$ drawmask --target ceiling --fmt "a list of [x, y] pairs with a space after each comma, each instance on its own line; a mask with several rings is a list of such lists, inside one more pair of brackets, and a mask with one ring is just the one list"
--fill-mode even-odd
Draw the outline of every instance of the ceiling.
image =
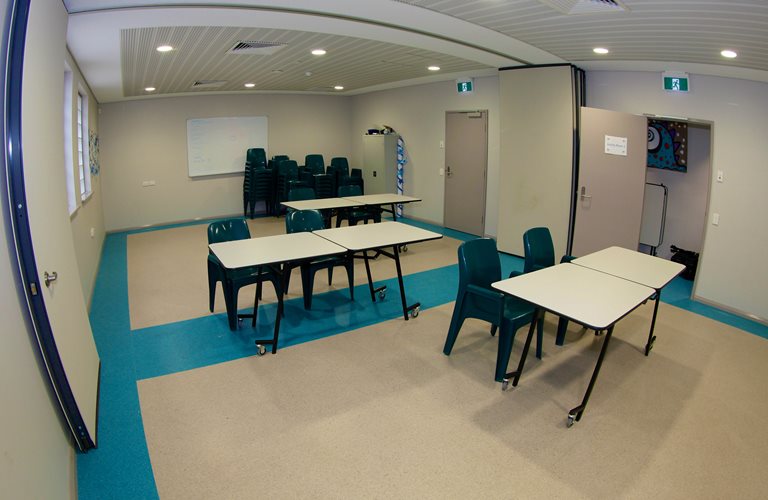
[[[587, 70], [618, 70], [677, 71], [768, 81], [768, 0], [309, 0], [273, 1], [169, 0], [153, 2], [138, 0], [63, 0], [70, 15], [66, 44], [99, 102], [205, 92], [296, 92], [354, 94], [412, 84], [494, 74], [500, 67], [571, 62]], [[228, 53], [237, 42], [259, 42], [257, 49]], [[719, 54], [724, 48], [736, 51], [739, 57], [728, 60]], [[154, 49], [165, 43], [175, 48], [164, 54]], [[611, 51], [602, 57], [591, 50], [598, 46]], [[310, 54], [315, 47], [328, 51], [323, 57]], [[430, 65], [440, 66], [439, 72], [428, 71]]]

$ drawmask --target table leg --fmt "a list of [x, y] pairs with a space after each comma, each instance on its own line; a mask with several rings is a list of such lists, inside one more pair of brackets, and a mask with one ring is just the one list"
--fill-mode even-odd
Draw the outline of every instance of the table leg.
[[567, 419], [567, 426], [571, 427], [575, 421], [580, 421], [581, 418], [585, 410], [592, 391], [598, 376], [609, 342], [611, 338], [614, 326], [612, 324], [608, 329], [594, 370], [581, 404], [569, 411]]
[[395, 260], [398, 280], [399, 285], [404, 318], [407, 322], [409, 318], [409, 312], [414, 318], [418, 315], [420, 308], [420, 303], [418, 302], [411, 305], [407, 305], [401, 267], [397, 245], [392, 246], [393, 252], [391, 257]]
[[648, 356], [650, 352], [653, 347], [656, 338], [653, 334], [654, 332], [656, 319], [660, 300], [661, 289], [656, 290], [655, 299], [654, 310], [650, 329], [647, 343], [645, 347], [645, 355]]
[[516, 387], [523, 370], [524, 366], [536, 326], [540, 318], [545, 312], [540, 308], [536, 308], [532, 319], [518, 366], [515, 371], [505, 374], [502, 383], [502, 390], [505, 391], [508, 387], [510, 379], [512, 380], [512, 385]]
[[[255, 343], [258, 349], [258, 354], [262, 355], [266, 353], [265, 345], [272, 345], [271, 350], [272, 354], [276, 354], [277, 350], [279, 331], [281, 319], [284, 313], [284, 305], [283, 298], [287, 275], [291, 270], [289, 266], [283, 266], [283, 268], [272, 268], [279, 277], [280, 284], [275, 287], [278, 303], [277, 313], [275, 321], [274, 331], [272, 339], [256, 339]], [[256, 321], [258, 302], [258, 296], [261, 286], [261, 282], [257, 286], [257, 296], [254, 307], [253, 320], [252, 324], [255, 325]]]

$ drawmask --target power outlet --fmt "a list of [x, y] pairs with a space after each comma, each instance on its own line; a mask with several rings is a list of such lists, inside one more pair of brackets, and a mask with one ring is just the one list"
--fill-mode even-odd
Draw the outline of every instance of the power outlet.
[[155, 180], [148, 180], [142, 182], [142, 187], [149, 187], [157, 185]]

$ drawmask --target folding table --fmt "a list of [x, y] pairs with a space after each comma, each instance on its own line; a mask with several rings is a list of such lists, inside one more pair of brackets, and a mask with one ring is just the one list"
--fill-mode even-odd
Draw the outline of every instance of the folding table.
[[[226, 269], [235, 269], [245, 267], [259, 267], [268, 266], [280, 276], [281, 285], [280, 290], [276, 290], [278, 301], [278, 308], [273, 338], [256, 340], [256, 344], [259, 349], [259, 354], [265, 354], [264, 344], [272, 344], [272, 353], [276, 354], [280, 322], [283, 312], [283, 300], [286, 278], [286, 268], [285, 263], [304, 260], [326, 256], [346, 253], [347, 249], [333, 243], [326, 239], [309, 232], [295, 233], [261, 237], [210, 244], [209, 247]], [[238, 315], [234, 304], [234, 311], [228, 309], [227, 314], [230, 321], [230, 328], [234, 330], [237, 325], [237, 319], [233, 323], [232, 318], [247, 317], [253, 317], [254, 324], [258, 307], [254, 306], [253, 315]]]
[[536, 311], [527, 336], [517, 370], [506, 375], [502, 390], [506, 390], [509, 379], [515, 387], [521, 375], [533, 335], [535, 322], [547, 310], [596, 330], [607, 330], [590, 382], [581, 403], [569, 411], [567, 422], [568, 426], [581, 419], [598, 376], [615, 324], [657, 292], [651, 287], [586, 267], [565, 263], [535, 271], [497, 282], [492, 284], [494, 288], [504, 293], [527, 301], [536, 306]]
[[[370, 269], [369, 260], [379, 255], [385, 255], [395, 261], [403, 311], [404, 320], [418, 316], [420, 306], [418, 302], [411, 305], [407, 305], [398, 250], [398, 246], [442, 238], [441, 234], [393, 221], [381, 222], [383, 223], [340, 227], [336, 228], [314, 231], [313, 233], [347, 249], [354, 254], [362, 252], [362, 257], [365, 263], [371, 297], [375, 303], [376, 292], [383, 299], [386, 290], [385, 286], [374, 289]], [[374, 256], [368, 256], [368, 250], [374, 250]], [[391, 253], [384, 249], [392, 247]]]

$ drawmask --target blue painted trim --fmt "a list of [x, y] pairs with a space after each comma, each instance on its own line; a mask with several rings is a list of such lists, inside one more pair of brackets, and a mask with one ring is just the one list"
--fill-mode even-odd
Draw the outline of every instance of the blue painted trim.
[[96, 436], [90, 435], [78, 407], [60, 358], [41, 291], [28, 217], [21, 135], [23, 64], [30, 0], [16, 0], [12, 5], [5, 96], [6, 166], [12, 223], [20, 270], [30, 314], [42, 356], [48, 371], [48, 376], [56, 394], [66, 421], [80, 450], [85, 451], [95, 446]]

